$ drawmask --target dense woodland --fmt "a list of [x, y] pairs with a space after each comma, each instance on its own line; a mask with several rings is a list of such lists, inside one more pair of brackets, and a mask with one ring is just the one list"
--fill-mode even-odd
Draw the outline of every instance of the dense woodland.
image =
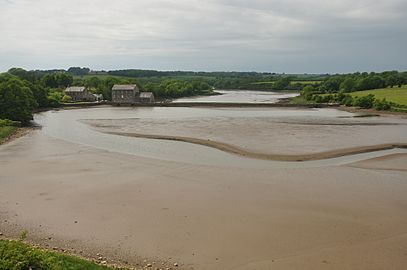
[[407, 72], [390, 71], [379, 73], [361, 73], [330, 75], [326, 74], [286, 74], [243, 72], [200, 72], [178, 71], [132, 70], [100, 71], [94, 72], [88, 68], [72, 67], [67, 70], [37, 70], [29, 71], [19, 68], [12, 68], [7, 72], [0, 75], [0, 119], [8, 119], [28, 123], [32, 118], [32, 113], [37, 109], [53, 107], [57, 107], [67, 99], [63, 91], [67, 86], [86, 86], [94, 93], [102, 94], [106, 100], [111, 100], [111, 89], [114, 84], [136, 83], [142, 91], [152, 91], [158, 100], [198, 95], [211, 95], [214, 89], [236, 89], [259, 90], [295, 90], [300, 91], [305, 99], [317, 102], [337, 102], [349, 105], [359, 106], [361, 100], [356, 101], [346, 93], [354, 91], [366, 90], [387, 87], [397, 87], [407, 83]]

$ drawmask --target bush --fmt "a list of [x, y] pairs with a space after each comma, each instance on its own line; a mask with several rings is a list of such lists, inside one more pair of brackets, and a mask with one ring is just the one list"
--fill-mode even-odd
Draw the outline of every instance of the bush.
[[62, 102], [71, 102], [72, 101], [72, 97], [68, 95], [64, 95], [62, 98]]
[[48, 103], [50, 107], [59, 107], [60, 105], [60, 103], [63, 97], [63, 93], [61, 92], [56, 91], [52, 91], [48, 96]]
[[346, 97], [342, 100], [341, 104], [347, 106], [348, 106], [348, 107], [353, 105], [353, 99], [351, 95], [346, 95]]
[[375, 99], [373, 94], [368, 94], [370, 95], [355, 98], [353, 102], [353, 106], [354, 106], [367, 109], [372, 108], [374, 104]]
[[390, 102], [386, 101], [386, 99], [378, 100], [377, 98], [374, 102], [374, 108], [377, 110], [390, 110], [391, 108], [392, 107]]

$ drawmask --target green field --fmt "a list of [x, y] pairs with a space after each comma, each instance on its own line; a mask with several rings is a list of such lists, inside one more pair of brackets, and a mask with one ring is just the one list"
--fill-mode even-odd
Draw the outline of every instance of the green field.
[[395, 103], [400, 105], [407, 106], [407, 85], [405, 85], [400, 88], [396, 87], [392, 88], [387, 88], [370, 90], [354, 92], [350, 93], [353, 97], [358, 97], [365, 96], [370, 94], [374, 95], [376, 99], [384, 99], [384, 97], [387, 101]]
[[43, 270], [63, 270], [67, 269], [72, 270], [109, 270], [114, 268], [98, 265], [88, 261], [75, 257], [62, 254], [55, 252], [48, 251], [33, 247], [20, 241], [16, 241], [0, 240], [0, 270], [26, 270], [30, 269]]
[[74, 74], [73, 78], [76, 79], [86, 79], [94, 77], [98, 78], [102, 80], [107, 78], [128, 79], [144, 80], [148, 79], [149, 81], [152, 80], [156, 79], [154, 80], [174, 79], [184, 80], [205, 79], [216, 79], [216, 77], [204, 76], [192, 76], [188, 75], [182, 76], [183, 75], [177, 76], [163, 76], [143, 77], [138, 77], [122, 76], [107, 74], [90, 74], [86, 75], [80, 76]]
[[121, 79], [130, 79], [130, 77], [120, 76], [111, 75], [107, 74], [88, 74], [90, 75], [85, 75], [81, 76], [75, 75], [72, 77], [75, 79], [85, 79], [89, 78], [96, 77], [100, 79], [105, 79], [111, 77]]
[[310, 81], [312, 80], [308, 81], [304, 80], [302, 81], [291, 81], [291, 83], [298, 83], [306, 85], [310, 85], [317, 84], [321, 83], [323, 81], [314, 80]]
[[[301, 81], [291, 81], [291, 84], [299, 83], [305, 85], [309, 85], [321, 83], [321, 81], [307, 81], [303, 80]], [[251, 84], [272, 84], [276, 82], [274, 81], [262, 81], [260, 82], [255, 82]]]
[[17, 129], [17, 127], [10, 126], [6, 126], [2, 127], [0, 125], [0, 144], [6, 139], [14, 133]]

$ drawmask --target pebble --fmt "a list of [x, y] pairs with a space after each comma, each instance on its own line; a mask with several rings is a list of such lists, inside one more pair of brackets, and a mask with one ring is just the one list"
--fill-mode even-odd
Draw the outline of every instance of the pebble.
[[174, 266], [177, 267], [178, 267], [178, 263], [174, 263]]
[[101, 261], [101, 264], [106, 265], [107, 263], [107, 261]]
[[0, 236], [3, 236], [3, 234], [4, 233], [0, 232]]
[[150, 264], [145, 265], [148, 267], [152, 267], [152, 264], [148, 263]]

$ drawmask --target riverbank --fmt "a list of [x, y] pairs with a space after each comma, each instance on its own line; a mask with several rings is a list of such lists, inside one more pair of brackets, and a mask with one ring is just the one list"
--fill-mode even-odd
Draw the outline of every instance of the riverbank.
[[101, 261], [99, 265], [76, 256], [71, 256], [57, 252], [54, 250], [49, 250], [36, 246], [31, 245], [23, 241], [22, 239], [18, 240], [3, 240], [0, 234], [0, 253], [1, 257], [0, 264], [0, 269], [16, 269], [17, 264], [21, 269], [64, 269], [79, 270], [83, 269], [96, 270], [108, 270], [119, 269], [126, 270], [116, 265], [112, 265], [113, 268], [106, 266], [106, 261]]

